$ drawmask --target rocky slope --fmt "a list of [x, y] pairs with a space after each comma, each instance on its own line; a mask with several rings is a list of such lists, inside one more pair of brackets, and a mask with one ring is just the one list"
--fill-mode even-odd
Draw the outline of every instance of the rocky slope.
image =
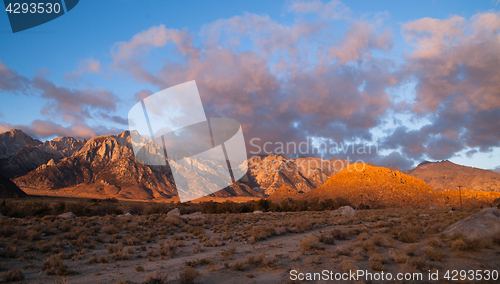
[[366, 205], [371, 208], [384, 207], [427, 207], [431, 204], [434, 205], [443, 201], [443, 197], [421, 180], [407, 175], [397, 171], [392, 171], [386, 168], [359, 164], [351, 164], [351, 165], [331, 178], [321, 186], [304, 195], [304, 198], [311, 199], [315, 198], [324, 199], [331, 199], [342, 198], [346, 199], [355, 206]]
[[265, 194], [270, 195], [278, 189], [285, 185], [297, 192], [307, 192], [321, 185], [336, 173], [346, 167], [347, 163], [346, 161], [334, 159], [330, 160], [323, 160], [319, 158], [298, 158], [294, 159], [276, 155], [270, 155], [265, 157], [252, 157], [249, 161], [249, 169], [247, 175], [249, 180], [248, 184], [254, 187], [262, 188]]
[[393, 165], [388, 165], [386, 168], [392, 171], [401, 171], [399, 168]]
[[412, 170], [405, 171], [406, 174], [421, 179], [427, 183], [428, 185], [437, 190], [454, 190], [458, 189], [458, 186], [462, 186], [461, 190], [484, 191], [500, 192], [500, 174], [489, 170], [485, 170], [476, 168], [458, 165], [448, 161], [443, 161], [441, 162], [426, 162], [422, 163]]
[[[158, 198], [168, 198], [177, 194], [174, 188], [167, 169], [160, 167], [155, 168], [146, 166], [136, 161], [131, 148], [131, 141], [129, 132], [123, 132], [122, 134], [96, 137], [90, 140], [80, 149], [71, 156], [64, 158], [57, 162], [50, 161], [25, 175], [14, 180], [20, 187], [24, 187], [40, 189], [59, 189], [80, 185], [80, 190], [84, 185], [86, 195], [92, 194], [125, 199], [137, 199], [148, 200]], [[73, 191], [76, 196], [79, 191]]]
[[289, 201], [296, 199], [300, 199], [300, 193], [299, 193], [295, 190], [285, 185], [284, 185], [278, 189], [271, 194], [267, 199], [270, 201], [278, 204], [284, 200]]

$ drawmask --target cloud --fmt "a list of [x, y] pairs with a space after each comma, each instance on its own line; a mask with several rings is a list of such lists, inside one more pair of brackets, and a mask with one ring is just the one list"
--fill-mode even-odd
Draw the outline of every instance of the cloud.
[[33, 137], [41, 139], [46, 139], [51, 138], [55, 136], [59, 137], [64, 136], [87, 139], [94, 137], [96, 134], [95, 130], [88, 126], [83, 124], [77, 124], [66, 127], [51, 121], [43, 120], [35, 120], [29, 125], [15, 125], [0, 123], [0, 132], [6, 131], [12, 129], [20, 129], [27, 134]]
[[410, 78], [417, 81], [415, 101], [404, 101], [405, 108], [416, 117], [427, 117], [431, 122], [417, 130], [403, 130], [399, 128], [386, 138], [386, 145], [394, 149], [401, 147], [404, 154], [417, 158], [426, 156], [433, 159], [445, 159], [453, 157], [456, 153], [464, 149], [475, 148], [482, 152], [489, 152], [494, 147], [500, 146], [500, 132], [497, 124], [500, 119], [500, 75], [498, 68], [500, 64], [500, 34], [500, 13], [487, 12], [475, 14], [469, 20], [455, 15], [445, 20], [426, 18], [406, 23], [402, 27], [402, 32], [409, 44], [413, 45], [413, 50], [406, 55], [407, 62], [401, 71], [406, 79]]
[[87, 59], [81, 60], [79, 64], [77, 69], [72, 71], [73, 72], [65, 72], [63, 75], [68, 82], [79, 80], [83, 74], [88, 73], [99, 73], [101, 70], [101, 66], [100, 61], [96, 60], [92, 58]]
[[[148, 83], [160, 88], [167, 88], [187, 81], [196, 80], [208, 117], [231, 117], [242, 123], [247, 140], [261, 137], [263, 142], [291, 141], [302, 142], [309, 136], [334, 137], [338, 142], [355, 136], [367, 139], [373, 138], [368, 128], [378, 125], [385, 111], [393, 105], [385, 91], [385, 87], [396, 82], [392, 72], [393, 67], [389, 61], [373, 58], [370, 53], [377, 50], [387, 52], [392, 48], [392, 35], [381, 23], [373, 24], [366, 20], [349, 22], [350, 27], [341, 38], [335, 38], [327, 32], [333, 27], [328, 21], [323, 20], [312, 22], [301, 20], [289, 25], [278, 24], [267, 15], [244, 14], [226, 19], [220, 19], [204, 26], [200, 31], [201, 45], [194, 48], [192, 41], [193, 37], [185, 30], [174, 30], [159, 26], [153, 27], [132, 37], [130, 41], [117, 43], [112, 52], [116, 68], [127, 72], [138, 81]], [[145, 68], [145, 54], [171, 42], [182, 57], [174, 61], [166, 60], [160, 71], [152, 72]], [[147, 89], [133, 95], [138, 99], [151, 94]], [[294, 123], [298, 123], [301, 127], [294, 127]]]
[[[359, 140], [377, 142], [387, 155], [373, 154], [355, 156], [381, 166], [392, 164], [402, 169], [410, 168], [415, 161], [426, 159], [448, 159], [465, 150], [466, 155], [489, 151], [500, 146], [498, 123], [500, 119], [500, 52], [500, 15], [495, 12], [480, 13], [468, 18], [453, 15], [446, 19], [424, 18], [402, 24], [401, 33], [410, 47], [401, 60], [395, 60], [390, 56], [394, 43], [394, 32], [379, 18], [354, 18], [349, 8], [341, 2], [293, 1], [286, 7], [295, 19], [290, 24], [279, 23], [268, 16], [249, 13], [221, 19], [205, 25], [198, 31], [170, 29], [162, 25], [154, 26], [111, 46], [112, 68], [148, 86], [135, 93], [132, 99], [138, 101], [152, 94], [151, 89], [162, 89], [196, 79], [207, 117], [231, 117], [241, 122], [247, 143], [253, 138], [260, 138], [260, 146], [266, 142], [304, 142], [308, 137], [333, 140], [337, 142]], [[23, 92], [28, 89], [36, 90], [47, 101], [41, 112], [72, 126], [51, 125], [46, 121], [40, 125], [39, 135], [48, 135], [43, 129], [57, 133], [89, 133], [83, 125], [94, 116], [124, 126], [127, 120], [111, 113], [117, 109], [118, 98], [111, 92], [103, 89], [68, 88], [55, 85], [40, 74], [31, 81], [0, 64], [0, 90]], [[82, 61], [77, 69], [67, 74], [71, 77], [90, 72], [101, 72], [100, 62]], [[415, 82], [414, 97], [403, 95], [398, 98], [387, 94], [388, 90], [406, 84], [410, 81]], [[150, 53], [156, 54], [168, 49], [168, 54], [159, 60], [163, 65], [155, 70], [149, 69]], [[119, 128], [93, 127], [96, 135]], [[407, 116], [411, 122], [404, 125], [399, 116]], [[345, 26], [344, 32], [337, 32], [339, 26]], [[374, 129], [383, 131], [375, 136]]]
[[29, 88], [30, 80], [27, 78], [10, 69], [9, 67], [0, 60], [0, 92], [10, 92], [16, 94], [21, 93], [25, 93]]
[[479, 152], [475, 149], [471, 149], [473, 150], [470, 150], [465, 153], [467, 158], [469, 158], [473, 157], [474, 153], [475, 154]]
[[82, 123], [87, 118], [91, 118], [91, 110], [98, 110], [115, 111], [117, 107], [116, 105], [120, 99], [111, 92], [100, 88], [94, 89], [79, 88], [71, 89], [64, 87], [58, 86], [51, 82], [41, 75], [37, 75], [33, 80], [33, 88], [37, 89], [40, 93], [40, 97], [49, 100], [42, 108], [42, 114], [51, 116], [55, 118], [62, 118], [64, 122], [69, 122], [74, 123], [78, 122]]
[[185, 30], [168, 29], [163, 25], [159, 25], [134, 35], [130, 41], [126, 42], [116, 42], [112, 48], [113, 66], [118, 70], [130, 72], [135, 78], [153, 83], [157, 83], [154, 76], [150, 72], [145, 69], [141, 60], [147, 55], [152, 48], [162, 47], [171, 42], [175, 44], [181, 55], [195, 54], [199, 52], [196, 48], [193, 47], [192, 41], [193, 37]]
[[134, 94], [134, 100], [137, 101], [143, 100], [145, 98], [153, 94], [153, 92], [147, 89], [142, 89], [142, 90]]
[[102, 135], [118, 134], [126, 130], [122, 128], [99, 126], [91, 126], [81, 123], [72, 124], [68, 126], [64, 126], [48, 120], [35, 120], [27, 125], [14, 125], [6, 123], [0, 123], [0, 132], [7, 131], [13, 129], [20, 129], [24, 132], [32, 137], [43, 140], [50, 139], [57, 137], [73, 137], [79, 139], [86, 139], [88, 140], [94, 137]]
[[124, 125], [128, 125], [128, 120], [118, 116], [114, 116], [106, 114], [101, 112], [100, 114], [99, 112], [99, 116], [104, 119], [109, 120], [118, 124]]
[[338, 59], [340, 64], [343, 64], [350, 61], [356, 61], [362, 59], [363, 57], [370, 56], [370, 54], [363, 54], [372, 50], [383, 50], [388, 51], [392, 49], [392, 42], [391, 33], [387, 31], [381, 34], [377, 34], [373, 26], [367, 22], [354, 22], [345, 34], [344, 39], [339, 46], [332, 46], [328, 51], [328, 57], [331, 59]]

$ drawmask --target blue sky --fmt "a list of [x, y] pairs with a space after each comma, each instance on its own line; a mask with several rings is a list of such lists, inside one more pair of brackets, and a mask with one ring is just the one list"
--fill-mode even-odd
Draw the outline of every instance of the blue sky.
[[[378, 143], [380, 152], [376, 155], [354, 157], [381, 165], [395, 164], [405, 170], [424, 160], [449, 159], [457, 163], [482, 168], [494, 168], [500, 165], [499, 134], [500, 80], [491, 64], [500, 60], [496, 47], [500, 44], [498, 22], [500, 5], [498, 1], [324, 1], [109, 1], [82, 1], [69, 13], [50, 22], [23, 32], [12, 34], [6, 13], [0, 15], [0, 132], [15, 127], [43, 140], [63, 135], [87, 138], [97, 135], [118, 133], [128, 128], [126, 121], [128, 111], [140, 97], [192, 79], [196, 79], [208, 116], [230, 116], [242, 122], [246, 136], [272, 142], [303, 141], [310, 137], [338, 142], [355, 140], [361, 143]], [[469, 58], [481, 55], [474, 63]]]

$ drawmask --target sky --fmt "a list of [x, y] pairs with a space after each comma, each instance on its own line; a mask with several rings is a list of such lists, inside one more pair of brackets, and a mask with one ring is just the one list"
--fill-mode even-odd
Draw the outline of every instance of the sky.
[[141, 1], [121, 0], [82, 1], [65, 15], [40, 26], [13, 34], [6, 13], [0, 13], [0, 132], [17, 128], [42, 141], [61, 136], [69, 136], [88, 139], [100, 135], [116, 134], [129, 129], [127, 118], [129, 109], [143, 98], [169, 87], [192, 80], [196, 81], [207, 117], [226, 117], [235, 119], [241, 123], [249, 153], [265, 148], [279, 153], [281, 143], [309, 143], [306, 153], [283, 153], [366, 161], [382, 166], [394, 165], [406, 171], [425, 160], [434, 161], [449, 160], [458, 164], [493, 170], [500, 164], [500, 1], [253, 1]]

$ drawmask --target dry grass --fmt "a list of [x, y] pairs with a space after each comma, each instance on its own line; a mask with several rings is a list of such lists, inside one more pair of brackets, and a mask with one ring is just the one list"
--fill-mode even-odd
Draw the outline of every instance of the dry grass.
[[[448, 255], [481, 250], [481, 254], [474, 254], [478, 259], [495, 252], [500, 244], [500, 235], [488, 242], [471, 242], [460, 236], [448, 237], [429, 232], [437, 231], [468, 214], [457, 211], [453, 216], [444, 212], [426, 215], [429, 211], [397, 210], [359, 210], [357, 216], [332, 218], [328, 212], [317, 212], [246, 214], [222, 214], [208, 215], [202, 220], [186, 220], [166, 216], [165, 212], [127, 217], [109, 215], [96, 217], [79, 217], [66, 220], [51, 216], [20, 219], [0, 218], [0, 266], [4, 271], [22, 268], [28, 282], [38, 278], [40, 283], [53, 281], [44, 274], [68, 276], [78, 272], [78, 277], [88, 277], [89, 265], [103, 267], [102, 272], [97, 272], [96, 277], [119, 276], [124, 270], [133, 271], [123, 283], [141, 283], [167, 283], [167, 277], [163, 278], [155, 274], [147, 276], [150, 271], [171, 271], [170, 283], [178, 282], [189, 283], [188, 276], [200, 273], [193, 281], [201, 282], [221, 274], [237, 282], [262, 281], [262, 271], [274, 271], [280, 268], [301, 267], [309, 271], [326, 267], [344, 271], [362, 269], [393, 271], [422, 271], [447, 265], [449, 261]], [[284, 279], [275, 279], [277, 283], [284, 283]]]

